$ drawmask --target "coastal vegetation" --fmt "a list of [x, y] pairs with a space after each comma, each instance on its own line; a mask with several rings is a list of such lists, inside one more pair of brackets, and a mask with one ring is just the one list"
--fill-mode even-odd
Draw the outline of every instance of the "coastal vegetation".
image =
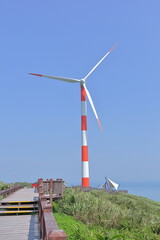
[[160, 239], [160, 203], [144, 198], [124, 193], [110, 194], [104, 191], [97, 191], [83, 192], [80, 188], [68, 188], [65, 190], [63, 199], [59, 201], [54, 202], [53, 207], [55, 217], [58, 224], [59, 228], [64, 230], [68, 236], [68, 240], [110, 240], [114, 239], [119, 240], [123, 239], [126, 240], [156, 240]]
[[32, 183], [28, 182], [17, 182], [13, 184], [16, 185], [22, 185], [23, 187], [30, 188], [32, 187]]
[[0, 191], [1, 191], [8, 188], [10, 186], [7, 184], [2, 181], [0, 181]]
[[10, 187], [18, 185], [22, 185], [24, 187], [30, 188], [32, 184], [33, 183], [25, 182], [20, 182], [10, 183], [6, 183], [2, 181], [0, 181], [0, 191], [1, 191]]
[[[5, 189], [9, 188], [9, 185], [5, 183], [2, 181], [0, 181], [0, 191], [4, 190]], [[3, 198], [0, 194], [0, 200]]]

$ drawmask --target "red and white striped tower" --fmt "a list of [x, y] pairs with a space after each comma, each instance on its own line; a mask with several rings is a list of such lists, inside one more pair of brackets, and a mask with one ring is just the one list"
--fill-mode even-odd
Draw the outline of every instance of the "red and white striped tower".
[[90, 186], [89, 175], [89, 170], [88, 153], [87, 136], [87, 114], [86, 91], [83, 85], [83, 84], [80, 85], [81, 89], [81, 126], [82, 144], [82, 178], [82, 187], [88, 187]]

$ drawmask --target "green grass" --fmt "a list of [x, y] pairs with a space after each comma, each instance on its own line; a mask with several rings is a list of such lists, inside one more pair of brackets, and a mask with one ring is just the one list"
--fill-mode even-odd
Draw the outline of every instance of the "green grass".
[[9, 185], [1, 181], [0, 182], [0, 191], [1, 191], [8, 188], [9, 186]]
[[22, 185], [24, 187], [31, 188], [32, 187], [32, 183], [26, 182], [21, 182], [9, 183], [5, 183], [2, 181], [0, 181], [0, 191], [1, 191], [5, 189], [9, 188], [16, 185]]
[[63, 229], [66, 233], [68, 237], [68, 239], [73, 240], [83, 239], [90, 240], [95, 240], [97, 239], [96, 236], [95, 232], [94, 232], [88, 227], [83, 223], [77, 220], [73, 217], [66, 215], [67, 214], [54, 213], [54, 217], [56, 218], [57, 223], [61, 229]]
[[31, 188], [32, 187], [32, 183], [28, 182], [17, 182], [12, 185], [22, 185], [24, 187]]
[[122, 193], [120, 194], [109, 194], [103, 191], [99, 191], [83, 192], [78, 188], [69, 188], [65, 190], [63, 199], [54, 203], [54, 207], [55, 217], [60, 229], [64, 229], [68, 236], [68, 240], [76, 240], [80, 239], [85, 240], [100, 239], [98, 240], [107, 239], [109, 240], [114, 239], [123, 239], [130, 240], [128, 239], [143, 240], [156, 240], [160, 239], [160, 203], [149, 200], [144, 198]]

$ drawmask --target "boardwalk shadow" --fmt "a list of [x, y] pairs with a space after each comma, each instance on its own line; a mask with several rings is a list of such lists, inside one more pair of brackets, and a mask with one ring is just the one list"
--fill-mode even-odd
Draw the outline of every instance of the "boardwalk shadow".
[[29, 230], [28, 240], [40, 240], [40, 235], [39, 220], [39, 216], [37, 215], [31, 215]]
[[[35, 215], [31, 215], [30, 224], [29, 229], [28, 240], [40, 240], [40, 232], [39, 219], [39, 215], [37, 214], [33, 214]], [[39, 197], [34, 196], [33, 199], [33, 201], [38, 201], [38, 199]], [[37, 188], [35, 188], [34, 191], [34, 193], [37, 193]]]
[[34, 188], [34, 193], [38, 193], [36, 194], [38, 195], [33, 197], [33, 201], [38, 201], [39, 199], [38, 192], [37, 188]]

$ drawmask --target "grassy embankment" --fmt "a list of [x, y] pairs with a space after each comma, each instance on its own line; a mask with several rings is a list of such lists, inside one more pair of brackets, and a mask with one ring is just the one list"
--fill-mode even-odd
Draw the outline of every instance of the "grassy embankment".
[[8, 188], [9, 186], [9, 185], [1, 181], [0, 182], [0, 191], [1, 191]]
[[115, 239], [120, 240], [160, 240], [160, 203], [152, 201], [148, 199], [123, 193], [117, 194], [107, 194], [106, 192], [102, 191], [81, 192], [80, 188], [69, 188], [65, 190], [63, 199], [54, 203], [54, 215], [58, 224], [59, 228], [64, 230], [68, 236], [68, 240], [111, 240]]
[[24, 187], [31, 188], [32, 183], [26, 182], [21, 182], [9, 183], [5, 183], [2, 181], [0, 181], [0, 191], [1, 191], [10, 187], [17, 185], [22, 185]]
[[[1, 191], [8, 188], [9, 186], [9, 185], [1, 181], [0, 182], [0, 191]], [[0, 200], [3, 198], [0, 194]]]

